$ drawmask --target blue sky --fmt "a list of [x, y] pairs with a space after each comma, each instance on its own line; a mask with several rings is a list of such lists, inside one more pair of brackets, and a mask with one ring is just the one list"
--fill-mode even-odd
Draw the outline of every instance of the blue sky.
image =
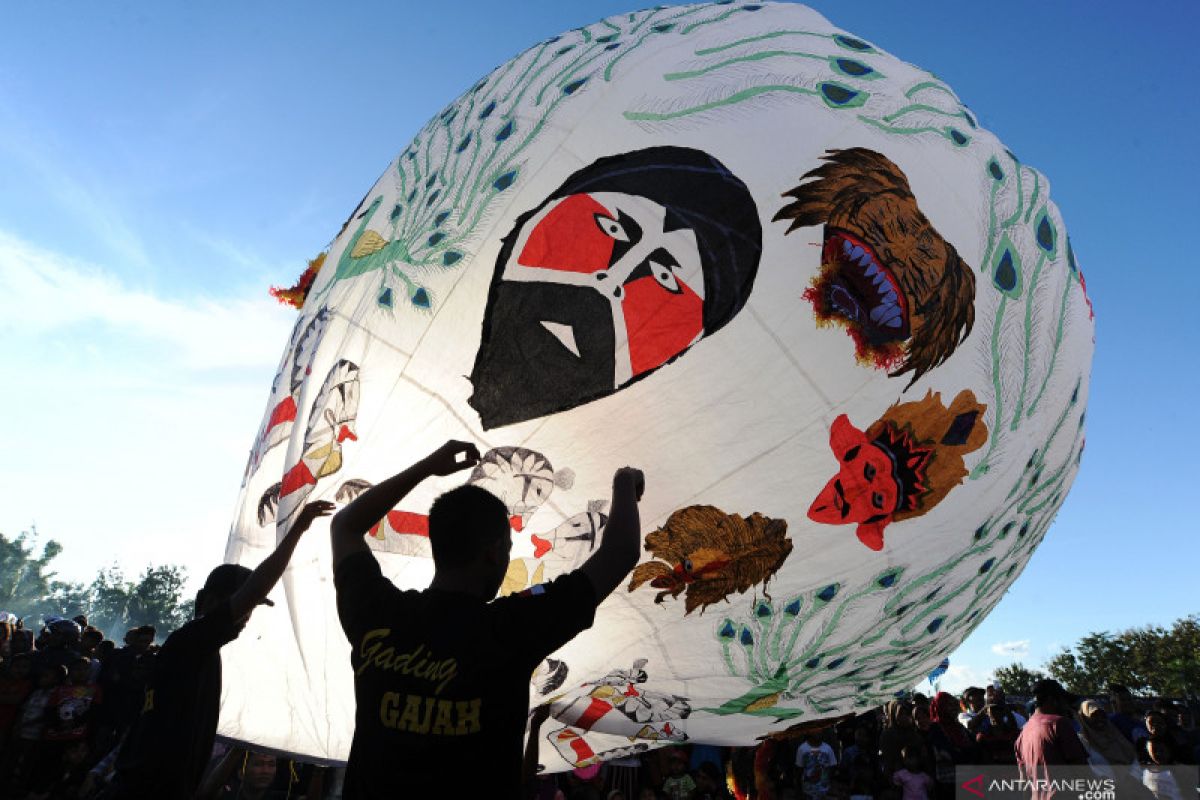
[[[7, 455], [0, 464], [0, 530], [10, 536], [31, 526], [66, 545], [59, 563], [64, 578], [83, 579], [113, 560], [135, 573], [151, 561], [183, 563], [199, 576], [221, 558], [245, 455], [256, 430], [276, 363], [293, 317], [265, 294], [269, 284], [288, 284], [328, 242], [364, 191], [425, 121], [484, 73], [539, 39], [631, 7], [624, 2], [536, 2], [499, 7], [489, 3], [19, 4], [7, 7], [0, 45], [0, 373], [6, 376]], [[1162, 622], [1200, 610], [1194, 584], [1199, 553], [1191, 401], [1200, 394], [1193, 318], [1200, 293], [1187, 253], [1197, 217], [1200, 54], [1190, 34], [1200, 28], [1200, 4], [1004, 3], [813, 2], [835, 24], [939, 75], [1021, 159], [1046, 173], [1070, 231], [1097, 312], [1097, 345], [1084, 467], [1054, 527], [1004, 601], [955, 654], [943, 688], [983, 681], [991, 669], [1015, 658], [1034, 665], [1088, 631]]]

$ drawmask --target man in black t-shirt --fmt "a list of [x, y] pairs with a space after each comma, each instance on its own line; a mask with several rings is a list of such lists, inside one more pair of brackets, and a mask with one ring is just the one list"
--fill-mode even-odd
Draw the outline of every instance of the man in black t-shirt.
[[274, 605], [265, 598], [282, 574], [302, 534], [316, 518], [332, 512], [331, 502], [308, 503], [274, 551], [254, 570], [235, 564], [223, 564], [212, 570], [195, 601], [195, 618], [171, 634], [158, 652], [146, 689], [141, 714], [131, 729], [116, 762], [115, 798], [122, 800], [191, 800], [210, 757], [218, 722], [221, 687], [220, 647], [238, 637], [257, 604]]
[[505, 504], [483, 489], [466, 484], [437, 498], [429, 513], [429, 534], [436, 573], [426, 591], [400, 591], [386, 578], [362, 537], [424, 478], [449, 474], [474, 466], [480, 457], [475, 445], [451, 441], [415, 465], [367, 491], [335, 516], [331, 525], [335, 579], [340, 620], [351, 645], [357, 708], [355, 729], [343, 791], [344, 800], [436, 796], [518, 797], [530, 677], [537, 663], [592, 624], [595, 607], [621, 582], [639, 559], [641, 544], [637, 504], [644, 484], [640, 471], [626, 467], [614, 474], [611, 510], [602, 543], [582, 567], [543, 586], [494, 600], [510, 561], [511, 529]]

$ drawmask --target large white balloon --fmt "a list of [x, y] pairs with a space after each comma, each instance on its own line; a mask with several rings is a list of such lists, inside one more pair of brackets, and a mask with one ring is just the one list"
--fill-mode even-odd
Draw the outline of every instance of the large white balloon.
[[[516, 542], [504, 592], [523, 589], [580, 565], [601, 535], [612, 471], [627, 463], [645, 469], [644, 561], [598, 612], [595, 624], [531, 676], [532, 702], [554, 702], [542, 734], [541, 761], [552, 772], [670, 741], [748, 744], [767, 732], [876, 705], [922, 680], [996, 605], [1044, 535], [1071, 484], [1081, 455], [1094, 328], [1081, 274], [1045, 177], [1010, 154], [941, 81], [795, 5], [720, 3], [657, 9], [609, 18], [540, 43], [495, 70], [429, 122], [364, 197], [322, 259], [285, 352], [251, 456], [226, 557], [253, 566], [271, 550], [306, 500], [347, 500], [453, 437], [476, 442], [486, 457], [469, 478], [507, 502]], [[348, 647], [336, 618], [327, 540], [316, 530], [303, 541], [271, 612], [257, 614], [246, 634], [228, 647], [221, 734], [333, 762], [347, 757], [355, 703]], [[401, 587], [424, 587], [432, 573], [424, 513], [455, 478], [423, 484], [368, 539], [387, 575]]]

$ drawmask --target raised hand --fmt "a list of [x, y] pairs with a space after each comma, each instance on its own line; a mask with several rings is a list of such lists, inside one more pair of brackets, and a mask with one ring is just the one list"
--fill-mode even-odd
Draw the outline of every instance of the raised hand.
[[316, 518], [327, 516], [332, 513], [335, 508], [334, 503], [327, 501], [315, 501], [305, 505], [298, 516], [293, 526], [292, 530], [302, 533], [308, 529]]
[[426, 457], [424, 463], [430, 474], [442, 476], [446, 476], [478, 464], [481, 458], [478, 448], [473, 443], [451, 440]]
[[614, 473], [613, 482], [614, 492], [620, 490], [632, 490], [636, 501], [640, 501], [644, 492], [645, 480], [643, 472], [639, 469], [628, 466], [619, 469]]

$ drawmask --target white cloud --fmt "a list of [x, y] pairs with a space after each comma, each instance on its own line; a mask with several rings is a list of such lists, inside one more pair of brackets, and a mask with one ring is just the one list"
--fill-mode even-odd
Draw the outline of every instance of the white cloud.
[[106, 271], [36, 247], [0, 231], [0, 330], [36, 336], [76, 326], [100, 324], [173, 350], [175, 358], [191, 369], [276, 364], [281, 347], [280, 328], [285, 330], [293, 316], [266, 295], [265, 287], [260, 297], [217, 301], [198, 297], [187, 302], [166, 299], [126, 286]]
[[[979, 669], [966, 664], [952, 662], [948, 670], [938, 681], [938, 690], [955, 694], [959, 694], [970, 686], [985, 687], [992, 679], [991, 672]], [[926, 682], [923, 689], [919, 684], [918, 690], [928, 691], [928, 686]]]
[[265, 406], [271, 380], [296, 314], [272, 301], [264, 287], [244, 296], [170, 298], [132, 287], [101, 266], [75, 261], [0, 231], [0, 370], [7, 386], [2, 404], [8, 415], [4, 459], [0, 459], [0, 532], [12, 536], [36, 521], [41, 537], [58, 539], [65, 547], [55, 565], [66, 579], [88, 581], [98, 568], [116, 561], [132, 574], [152, 563], [181, 563], [189, 568], [193, 584], [221, 560], [245, 459]]
[[1030, 641], [1029, 639], [996, 643], [991, 646], [992, 652], [1000, 656], [1013, 657], [1025, 657], [1029, 655], [1030, 649]]

